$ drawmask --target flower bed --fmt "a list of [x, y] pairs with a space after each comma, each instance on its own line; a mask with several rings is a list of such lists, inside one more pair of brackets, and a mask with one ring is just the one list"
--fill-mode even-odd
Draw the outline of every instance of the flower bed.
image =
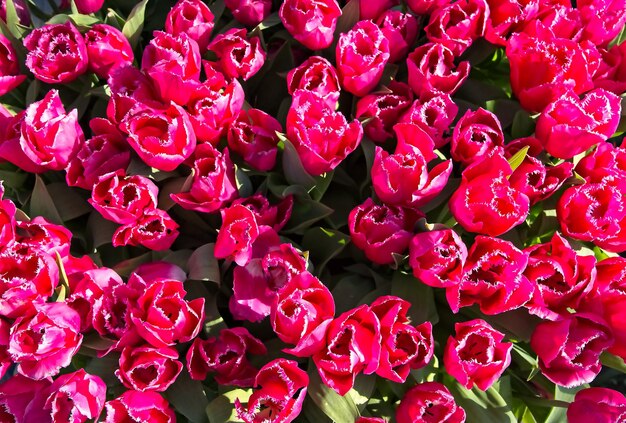
[[626, 0], [533, 1], [499, 0], [284, 0], [143, 0], [135, 3], [118, 0], [1, 0], [0, 19], [0, 422], [337, 422], [341, 423], [422, 422], [626, 422], [625, 365], [626, 239], [626, 154], [622, 146], [626, 121], [622, 100], [626, 89]]

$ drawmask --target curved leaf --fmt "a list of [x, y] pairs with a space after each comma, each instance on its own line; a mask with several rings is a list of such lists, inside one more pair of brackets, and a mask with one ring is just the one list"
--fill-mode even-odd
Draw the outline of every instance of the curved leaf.
[[127, 20], [122, 29], [122, 32], [129, 41], [132, 47], [135, 48], [138, 43], [141, 32], [143, 28], [145, 17], [145, 12], [148, 0], [143, 0], [135, 6], [129, 15]]
[[307, 394], [319, 408], [326, 415], [335, 422], [354, 422], [360, 415], [359, 411], [350, 394], [346, 394], [345, 396], [341, 396], [324, 384], [320, 377], [316, 366], [311, 362], [308, 369], [309, 378], [309, 382]]
[[455, 381], [448, 386], [459, 405], [465, 410], [468, 422], [493, 423], [512, 423], [517, 421], [510, 407], [500, 394], [496, 388], [492, 387], [485, 391], [482, 391], [475, 386], [472, 390], [468, 390]]
[[214, 255], [214, 243], [209, 243], [197, 248], [191, 255], [188, 261], [189, 275], [189, 279], [214, 282], [219, 284], [221, 279], [219, 265], [217, 260]]

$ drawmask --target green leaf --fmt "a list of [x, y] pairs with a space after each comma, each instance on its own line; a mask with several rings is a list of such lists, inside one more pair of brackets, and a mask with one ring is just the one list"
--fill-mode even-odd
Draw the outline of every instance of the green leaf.
[[524, 110], [519, 110], [515, 115], [513, 119], [511, 130], [511, 136], [515, 139], [526, 137], [532, 135], [535, 129], [535, 122], [528, 113]]
[[[428, 213], [433, 210], [445, 203], [446, 204], [441, 211], [448, 215], [450, 217], [452, 217], [446, 202], [455, 191], [456, 191], [460, 184], [461, 178], [450, 177], [447, 183], [441, 192], [426, 204], [419, 208], [424, 212]], [[434, 222], [446, 222], [442, 219], [438, 219]]]
[[525, 146], [508, 159], [508, 162], [511, 167], [511, 170], [514, 171], [521, 165], [526, 157], [527, 153], [529, 149], [529, 146]]
[[352, 398], [352, 395], [347, 394], [342, 396], [324, 384], [320, 377], [316, 366], [311, 362], [309, 366], [308, 374], [309, 376], [308, 395], [324, 414], [336, 422], [354, 422], [360, 415], [359, 411]]
[[102, 337], [97, 332], [93, 331], [88, 334], [84, 336], [81, 345], [82, 347], [86, 347], [95, 350], [101, 351], [106, 350], [115, 345], [116, 341]]
[[124, 18], [119, 15], [116, 11], [110, 8], [107, 9], [107, 14], [105, 18], [105, 23], [114, 27], [119, 30], [121, 30], [122, 29], [125, 22]]
[[18, 170], [13, 171], [11, 170], [0, 170], [0, 180], [3, 186], [8, 188], [17, 189], [21, 189], [28, 178], [29, 174]]
[[225, 9], [225, 5], [224, 0], [217, 0], [212, 3], [209, 7], [211, 11], [214, 16], [214, 22], [218, 22], [222, 15]]
[[[555, 404], [551, 404], [551, 410], [544, 423], [559, 423], [567, 421], [566, 412], [567, 411], [566, 404], [572, 402], [577, 392], [588, 387], [586, 384], [575, 388], [564, 388], [557, 385], [555, 387], [555, 396], [554, 394]], [[557, 406], [560, 402], [561, 406]]]
[[164, 256], [161, 260], [173, 264], [183, 269], [188, 274], [188, 267], [187, 263], [192, 254], [193, 250], [189, 249], [178, 249], [171, 252]]
[[115, 369], [119, 368], [119, 354], [113, 353], [108, 354], [108, 355], [91, 360], [85, 367], [85, 371], [90, 374], [98, 376], [109, 386], [112, 386], [120, 383], [114, 373]]
[[370, 304], [379, 297], [387, 295], [391, 295], [391, 283], [389, 282], [379, 286], [374, 290], [369, 292], [364, 296], [360, 299], [358, 305]]
[[496, 53], [497, 47], [493, 44], [490, 43], [483, 38], [481, 38], [472, 43], [469, 49], [464, 52], [463, 56], [463, 60], [469, 61], [473, 68], [482, 64]]
[[619, 254], [606, 251], [599, 247], [594, 245], [593, 248], [593, 252], [595, 257], [597, 261], [601, 261], [611, 257], [615, 257], [619, 255]]
[[371, 267], [364, 263], [360, 263], [344, 267], [345, 270], [356, 274], [361, 275], [373, 280], [376, 287], [388, 284], [389, 282], [388, 278], [373, 270]]
[[236, 172], [235, 176], [236, 178], [236, 183], [240, 198], [241, 197], [248, 197], [254, 195], [254, 188], [252, 183], [249, 177], [246, 172], [242, 169], [236, 165]]
[[128, 277], [138, 266], [142, 264], [151, 262], [156, 260], [154, 257], [154, 252], [148, 252], [139, 256], [119, 262], [112, 269], [122, 277]]
[[315, 179], [315, 183], [313, 188], [309, 190], [309, 195], [310, 193], [312, 199], [317, 201], [321, 200], [324, 195], [329, 187], [333, 179], [334, 174], [334, 170], [329, 172], [328, 172], [314, 178]]
[[18, 39], [22, 38], [28, 29], [19, 23], [19, 19], [15, 5], [13, 0], [6, 0], [6, 24], [9, 30], [14, 37]]
[[351, 0], [343, 7], [341, 15], [338, 19], [337, 22], [335, 34], [335, 38], [337, 38], [337, 35], [343, 33], [348, 32], [359, 21], [360, 17], [360, 13], [359, 0]]
[[359, 374], [356, 378], [353, 388], [346, 394], [350, 396], [360, 412], [363, 410], [371, 397], [376, 385], [376, 375], [374, 374], [367, 375], [363, 374]]
[[417, 325], [429, 320], [433, 325], [440, 321], [435, 304], [433, 289], [421, 282], [412, 275], [401, 271], [396, 271], [392, 278], [391, 293], [409, 302], [411, 306], [408, 311], [408, 315], [411, 319], [412, 324]]
[[215, 282], [219, 285], [221, 280], [219, 264], [214, 255], [214, 243], [209, 243], [197, 248], [191, 255], [188, 262], [189, 274], [189, 279]]
[[472, 390], [468, 390], [455, 381], [449, 385], [451, 393], [454, 395], [457, 402], [466, 412], [468, 422], [492, 423], [496, 423], [517, 422], [511, 408], [493, 386], [486, 391], [482, 391], [475, 386]]
[[111, 221], [104, 219], [100, 214], [100, 213], [94, 210], [90, 215], [87, 222], [88, 235], [91, 248], [95, 250], [104, 245], [112, 243], [112, 238], [114, 233], [119, 226], [119, 225]]
[[514, 397], [512, 405], [514, 414], [516, 418], [519, 423], [538, 423], [535, 417], [529, 407], [520, 399]]
[[609, 44], [607, 48], [608, 49], [616, 45], [619, 45], [626, 40], [626, 26], [625, 24], [620, 32]]
[[303, 423], [334, 423], [313, 401], [308, 395], [305, 399], [302, 410], [300, 416], [304, 418]]
[[38, 79], [34, 79], [28, 86], [26, 94], [25, 102], [28, 106], [29, 105], [36, 101], [42, 84]]
[[[70, 295], [70, 288], [67, 274], [64, 267], [62, 259], [58, 251], [55, 251], [55, 260], [59, 270], [59, 282], [61, 287], [64, 288], [64, 294], [68, 296]], [[64, 301], [60, 300], [56, 299], [59, 301]]]
[[[358, 195], [358, 187], [348, 188], [334, 183], [324, 195], [324, 204], [328, 206], [334, 210], [334, 213], [326, 219], [331, 228], [338, 229], [348, 225], [348, 222], [350, 213], [360, 202], [356, 195]], [[339, 169], [338, 167], [335, 171]]]
[[622, 372], [622, 373], [626, 373], [626, 363], [622, 358], [612, 354], [605, 351], [601, 354], [600, 358], [603, 365]]
[[309, 190], [313, 189], [315, 187], [316, 181], [314, 177], [305, 171], [299, 156], [293, 144], [288, 140], [284, 134], [276, 132], [279, 140], [283, 142], [284, 146], [282, 161], [285, 177], [288, 183], [302, 186]]
[[148, 0], [143, 0], [135, 6], [130, 13], [126, 22], [123, 27], [122, 32], [129, 41], [132, 47], [135, 48], [137, 46], [141, 32], [143, 28], [145, 16], [145, 11]]
[[193, 423], [204, 423], [208, 422], [208, 417], [206, 413], [206, 409], [209, 404], [201, 382], [191, 379], [187, 371], [182, 371], [176, 379], [176, 380], [164, 393], [167, 400], [174, 406], [177, 411], [183, 415]]
[[55, 24], [63, 24], [69, 20], [69, 15], [65, 14], [58, 14], [53, 16], [45, 23], [52, 25]]
[[537, 360], [536, 356], [532, 355], [524, 349], [520, 344], [514, 343], [512, 350], [512, 360], [519, 366], [521, 370], [528, 373], [526, 380], [529, 381], [533, 378], [539, 373], [539, 369]]
[[66, 222], [89, 213], [93, 210], [87, 201], [74, 189], [70, 187], [64, 182], [55, 182], [48, 185], [47, 189], [63, 221]]
[[363, 181], [361, 185], [361, 193], [371, 182], [370, 175], [374, 160], [375, 154], [375, 150], [376, 146], [374, 142], [364, 136], [360, 144], [363, 151], [366, 163], [366, 176]]
[[303, 248], [309, 251], [311, 259], [314, 264], [316, 274], [320, 276], [324, 268], [329, 261], [343, 251], [350, 239], [350, 236], [336, 230], [319, 227], [315, 227], [306, 231], [303, 237], [302, 244]]
[[73, 13], [68, 16], [69, 18], [76, 26], [84, 28], [89, 28], [96, 24], [101, 23], [101, 20], [92, 16], [81, 14], [77, 14]]
[[234, 406], [234, 403], [236, 399], [243, 403], [247, 402], [252, 393], [251, 389], [246, 390], [240, 389], [234, 389], [234, 390], [227, 392], [211, 401], [206, 408], [206, 413], [209, 419], [210, 423], [218, 423], [241, 422], [243, 421], [239, 419], [238, 420]]
[[40, 176], [36, 175], [35, 185], [30, 200], [30, 210], [29, 214], [31, 217], [42, 216], [54, 223], [63, 224], [63, 220], [59, 212], [56, 207], [54, 202], [46, 186]]
[[542, 320], [536, 316], [529, 313], [527, 309], [523, 308], [519, 308], [514, 310], [509, 311], [495, 315], [485, 316], [480, 316], [497, 329], [506, 333], [511, 338], [528, 342], [536, 326]]
[[518, 111], [522, 110], [521, 106], [518, 101], [507, 99], [494, 99], [496, 100], [491, 100], [486, 103], [488, 110], [492, 112], [497, 116], [502, 128], [506, 128], [512, 125], [514, 119]]
[[261, 31], [268, 28], [281, 24], [281, 20], [279, 15], [278, 12], [274, 12], [266, 18], [253, 29], [252, 32], [257, 31]]
[[458, 97], [477, 105], [485, 104], [488, 100], [503, 99], [509, 99], [506, 93], [502, 88], [490, 81], [483, 81], [470, 76], [462, 85], [456, 94]]
[[373, 281], [361, 275], [353, 274], [339, 280], [332, 291], [333, 296], [335, 300], [336, 314], [338, 315], [351, 309], [357, 306], [361, 298], [369, 292], [373, 291], [376, 287]]
[[186, 177], [174, 178], [166, 182], [162, 187], [159, 192], [158, 204], [159, 208], [166, 211], [172, 208], [176, 204], [169, 195], [188, 192], [193, 182], [194, 172], [192, 168], [191, 174]]
[[334, 210], [321, 203], [310, 199], [304, 199], [296, 197], [294, 201], [294, 205], [290, 219], [283, 231], [285, 233], [294, 233], [301, 234], [314, 223], [332, 214]]

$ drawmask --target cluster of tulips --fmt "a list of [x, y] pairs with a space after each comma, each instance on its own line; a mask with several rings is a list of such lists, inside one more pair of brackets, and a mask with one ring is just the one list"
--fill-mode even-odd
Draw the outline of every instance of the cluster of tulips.
[[0, 1], [0, 293], [0, 422], [274, 422], [404, 423], [525, 422], [616, 423], [626, 421], [626, 398], [619, 384], [626, 367], [626, 213], [626, 150], [622, 147], [626, 125], [626, 0], [407, 0], [145, 0], [133, 2], [94, 0]]

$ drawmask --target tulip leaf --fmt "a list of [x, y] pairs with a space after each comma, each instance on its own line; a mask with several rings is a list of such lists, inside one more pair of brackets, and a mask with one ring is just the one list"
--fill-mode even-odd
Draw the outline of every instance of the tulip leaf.
[[372, 167], [374, 162], [376, 145], [368, 137], [364, 136], [360, 144], [360, 146], [363, 151], [366, 164], [366, 176], [363, 181], [360, 188], [362, 193], [366, 188], [370, 186], [371, 180], [370, 176]]
[[176, 204], [171, 197], [171, 194], [185, 193], [188, 192], [193, 182], [194, 171], [193, 168], [190, 175], [186, 177], [173, 178], [167, 181], [162, 187], [159, 192], [158, 204], [159, 208], [166, 211], [172, 208]]
[[23, 188], [24, 183], [27, 181], [29, 174], [20, 171], [4, 170], [0, 169], [0, 180], [5, 188], [10, 188], [15, 190]]
[[[546, 423], [559, 423], [567, 421], [566, 413], [567, 409], [567, 404], [572, 402], [577, 392], [590, 386], [584, 385], [574, 388], [565, 388], [555, 385], [554, 402], [549, 404], [550, 411], [547, 417], [544, 421]], [[561, 404], [561, 407], [556, 405]]]
[[358, 274], [352, 274], [339, 280], [332, 291], [333, 297], [335, 299], [336, 315], [339, 315], [357, 306], [362, 297], [368, 293], [376, 289], [374, 282], [370, 279]]
[[26, 93], [25, 102], [27, 104], [31, 104], [37, 100], [42, 84], [38, 79], [34, 79], [28, 86]]
[[300, 416], [304, 418], [303, 422], [310, 423], [334, 423], [313, 401], [308, 395], [304, 402], [302, 410]]
[[128, 277], [139, 265], [150, 262], [154, 260], [152, 252], [148, 252], [138, 256], [130, 259], [124, 260], [116, 264], [112, 269], [122, 277]]
[[315, 364], [311, 361], [308, 372], [309, 378], [308, 395], [319, 408], [331, 419], [336, 422], [354, 422], [360, 415], [359, 411], [350, 394], [342, 396], [324, 384], [320, 377]]
[[510, 166], [512, 171], [515, 171], [523, 162], [527, 155], [528, 149], [529, 151], [529, 146], [525, 146], [514, 154], [513, 156], [508, 159], [508, 162]]
[[6, 24], [9, 30], [14, 37], [18, 39], [22, 38], [28, 29], [28, 28], [21, 25], [19, 19], [15, 5], [13, 0], [6, 0], [5, 4], [6, 6]]
[[465, 410], [468, 422], [495, 423], [517, 422], [509, 404], [503, 398], [495, 387], [493, 386], [485, 391], [482, 391], [476, 387], [469, 390], [460, 385], [456, 380], [448, 385], [451, 392], [454, 396], [458, 404]]
[[124, 18], [119, 15], [116, 11], [110, 8], [107, 9], [107, 14], [105, 18], [105, 23], [116, 28], [116, 29], [120, 30], [122, 29], [125, 22]]
[[337, 38], [338, 34], [345, 33], [351, 30], [354, 26], [360, 19], [360, 9], [359, 0], [351, 0], [343, 7], [341, 15], [337, 21], [335, 35]]
[[112, 243], [112, 236], [119, 225], [102, 217], [99, 212], [94, 210], [90, 215], [87, 222], [88, 234], [90, 236], [89, 241], [92, 249], [97, 249], [104, 245]]
[[437, 323], [439, 319], [435, 303], [433, 289], [421, 282], [411, 274], [400, 271], [396, 271], [393, 276], [391, 287], [391, 294], [399, 297], [409, 302], [411, 305], [407, 313], [410, 318], [413, 325], [418, 325], [426, 321], [430, 321], [433, 325]]
[[624, 360], [620, 357], [609, 353], [605, 351], [601, 354], [600, 358], [603, 365], [608, 367], [619, 371], [626, 374], [626, 364]]
[[178, 376], [175, 381], [164, 393], [167, 400], [174, 406], [176, 410], [187, 418], [191, 423], [208, 423], [208, 417], [205, 410], [209, 404], [203, 389], [202, 383], [191, 379], [187, 371], [183, 371]]
[[358, 199], [354, 197], [358, 192], [358, 188], [348, 189], [334, 184], [329, 188], [324, 195], [324, 204], [335, 210], [333, 214], [326, 219], [332, 228], [337, 229], [341, 228], [347, 225], [351, 211], [359, 204]]
[[486, 101], [487, 110], [495, 114], [500, 122], [502, 128], [508, 128], [512, 123], [518, 111], [522, 110], [521, 105], [516, 101], [509, 99], [497, 99], [493, 100]]
[[101, 23], [101, 20], [92, 16], [81, 14], [75, 13], [71, 13], [73, 14], [68, 15], [69, 19], [80, 29], [87, 29], [96, 24]]
[[62, 224], [63, 220], [46, 186], [40, 176], [36, 174], [35, 184], [30, 201], [30, 209], [29, 214], [31, 217], [42, 216], [54, 223], [58, 224]]
[[535, 123], [529, 114], [524, 110], [519, 110], [515, 115], [513, 119], [511, 130], [512, 137], [516, 139], [525, 137], [529, 136], [534, 132], [535, 128]]
[[315, 273], [320, 276], [324, 268], [329, 261], [343, 251], [350, 240], [350, 236], [336, 230], [319, 227], [315, 227], [306, 231], [303, 237], [302, 244], [303, 248], [309, 251], [311, 259], [315, 266]]
[[273, 27], [277, 25], [281, 24], [281, 20], [279, 14], [276, 12], [271, 14], [255, 27], [252, 31], [253, 32], [257, 31], [261, 31], [265, 29]]
[[239, 197], [248, 197], [254, 195], [254, 188], [249, 176], [242, 168], [236, 166], [236, 173], [235, 175], [237, 188], [239, 193]]
[[95, 350], [99, 351], [103, 351], [108, 349], [114, 345], [115, 345], [116, 341], [102, 337], [101, 335], [94, 331], [84, 336], [83, 341], [80, 347], [86, 347]]
[[625, 24], [622, 28], [622, 29], [618, 35], [608, 44], [607, 49], [609, 49], [614, 46], [619, 45], [626, 40], [626, 26]]
[[309, 190], [315, 188], [316, 181], [314, 177], [307, 173], [295, 148], [292, 143], [288, 140], [284, 134], [277, 132], [279, 140], [283, 142], [284, 148], [282, 158], [283, 169], [285, 174], [285, 177], [288, 183], [302, 186]]
[[225, 10], [225, 5], [224, 0], [217, 0], [212, 3], [209, 7], [211, 11], [214, 16], [214, 22], [218, 22], [222, 15]]
[[234, 389], [234, 390], [227, 392], [212, 400], [208, 405], [205, 410], [210, 422], [211, 423], [219, 423], [242, 422], [242, 420], [237, 417], [236, 411], [234, 405], [235, 400], [237, 399], [242, 403], [246, 403], [252, 393], [252, 390]]
[[360, 411], [362, 411], [371, 397], [376, 385], [376, 375], [374, 374], [367, 375], [363, 374], [358, 374], [355, 380], [354, 387], [347, 393], [352, 399], [355, 404]]
[[84, 368], [87, 373], [100, 377], [107, 385], [112, 386], [119, 383], [119, 381], [113, 372], [119, 368], [119, 354], [110, 353], [111, 354], [91, 360]]
[[62, 24], [66, 23], [69, 19], [69, 15], [65, 14], [59, 14], [52, 16], [47, 22], [46, 20], [46, 24], [51, 25]]
[[[61, 257], [57, 250], [55, 253], [55, 260], [59, 270], [59, 281], [60, 287], [64, 289], [63, 293], [69, 296], [70, 292], [70, 288], [66, 271]], [[62, 299], [57, 301], [63, 301]]]
[[189, 275], [189, 279], [214, 282], [219, 285], [221, 280], [219, 264], [214, 255], [214, 243], [209, 243], [197, 248], [191, 255], [188, 261]]
[[332, 214], [334, 210], [321, 203], [310, 199], [295, 197], [291, 218], [283, 230], [284, 233], [294, 233], [301, 234], [314, 223]]
[[513, 411], [516, 418], [519, 423], [538, 423], [536, 419], [528, 405], [518, 398], [514, 398], [512, 404]]
[[78, 191], [70, 187], [65, 182], [55, 182], [48, 185], [47, 189], [50, 195], [53, 199], [60, 216], [64, 222], [71, 220], [89, 213], [92, 209], [86, 199], [81, 196]]
[[514, 343], [512, 350], [512, 359], [519, 367], [523, 371], [522, 375], [528, 372], [528, 376], [526, 377], [526, 381], [532, 380], [540, 371], [538, 366], [537, 357], [532, 355], [525, 350], [520, 344]]
[[504, 89], [490, 82], [470, 77], [460, 87], [455, 95], [475, 105], [485, 104], [488, 100], [503, 99], [507, 99], [508, 97]]
[[132, 47], [135, 48], [137, 45], [143, 28], [145, 17], [145, 12], [148, 0], [143, 0], [135, 6], [130, 13], [127, 20], [122, 29], [122, 32], [129, 41]]

